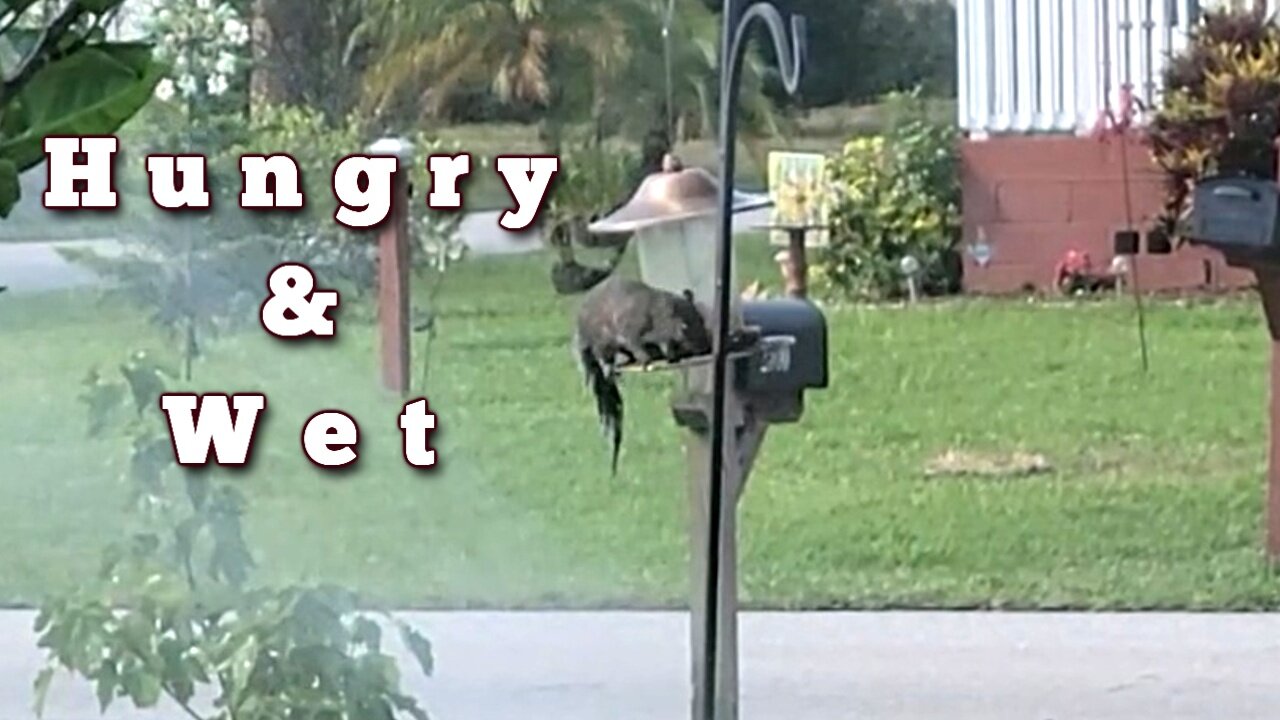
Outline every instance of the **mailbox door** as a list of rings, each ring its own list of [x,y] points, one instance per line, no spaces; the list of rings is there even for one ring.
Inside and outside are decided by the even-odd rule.
[[[1192,235],[1195,241],[1214,246],[1227,248],[1258,249],[1276,247],[1277,211],[1280,206],[1280,191],[1274,181],[1254,178],[1215,178],[1198,183],[1194,193],[1192,215]]]
[[[757,327],[763,337],[782,336],[795,338],[790,347],[789,362],[785,369],[764,368],[760,357],[749,358],[739,367],[738,384],[742,390],[757,393],[772,393],[826,387],[828,367],[827,331],[825,319],[815,305],[795,298],[745,302],[742,306],[743,318],[746,325]]]

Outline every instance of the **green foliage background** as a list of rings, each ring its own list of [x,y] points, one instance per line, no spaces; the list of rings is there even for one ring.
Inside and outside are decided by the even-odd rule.
[[[908,254],[921,263],[920,290],[927,294],[955,293],[960,289],[961,263],[956,249],[961,233],[960,196],[956,133],[951,124],[930,120],[918,92],[890,97],[890,120],[883,135],[850,140],[835,158],[830,172],[834,193],[830,247],[821,254],[815,278],[832,292],[852,298],[894,298],[905,294],[905,280],[899,264]]]

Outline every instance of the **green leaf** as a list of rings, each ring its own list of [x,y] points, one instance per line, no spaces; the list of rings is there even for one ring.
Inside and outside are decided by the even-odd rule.
[[[400,623],[400,634],[406,646],[417,662],[419,667],[424,675],[431,676],[433,672],[433,656],[431,644],[426,638],[406,623]]]
[[[157,658],[154,645],[153,629],[147,618],[136,612],[132,612],[123,618],[120,628],[120,635],[125,642],[125,646],[144,661],[151,662]]]
[[[163,473],[171,466],[175,464],[175,459],[170,441],[167,437],[144,437],[135,442],[134,450],[130,458],[130,479],[142,490],[158,495],[162,492]]]
[[[34,682],[34,711],[37,716],[42,718],[47,696],[54,673],[54,668],[50,667],[45,667],[38,675]]]
[[[396,693],[389,694],[389,700],[395,708],[401,712],[409,714],[415,720],[429,720],[429,716],[419,705],[416,699],[409,696]]]
[[[39,611],[33,625],[33,631],[37,633],[43,633],[53,619],[57,607],[60,603],[43,606]]]
[[[104,663],[96,681],[96,692],[100,707],[100,713],[105,713],[114,698],[119,687],[119,678],[114,663]]]
[[[256,663],[259,646],[256,636],[249,636],[243,644],[234,652],[229,661],[229,667],[231,683],[227,690],[230,697],[238,700],[247,688]]]
[[[0,141],[0,156],[14,163],[20,171],[37,165],[43,158],[43,138],[49,135],[104,135],[114,133],[151,99],[155,87],[165,75],[165,68],[152,60],[150,46],[136,43],[105,43],[84,48],[41,68],[0,111],[8,127],[14,121],[21,129]]]
[[[21,192],[18,169],[15,163],[4,158],[0,158],[0,219],[7,217],[12,209],[17,203],[21,196]]]
[[[98,437],[107,426],[124,399],[124,384],[104,381],[95,368],[88,375],[82,384],[84,388],[79,399],[87,405],[88,417],[88,437]]]
[[[138,414],[155,407],[159,397],[166,389],[164,369],[144,352],[140,351],[132,356],[128,362],[121,366],[120,371],[128,383]]]
[[[377,623],[367,618],[361,617],[355,620],[353,624],[353,639],[355,642],[363,645],[373,652],[380,652],[381,644],[381,628]]]
[[[146,709],[153,707],[158,703],[162,688],[161,681],[158,676],[142,667],[138,666],[127,671],[123,676],[123,686],[137,708]]]

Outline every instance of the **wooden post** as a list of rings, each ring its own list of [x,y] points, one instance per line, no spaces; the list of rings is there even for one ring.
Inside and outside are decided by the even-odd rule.
[[[738,720],[739,713],[737,509],[749,473],[767,430],[767,424],[753,417],[736,394],[730,400],[729,427],[734,428],[727,439],[729,457],[724,466],[724,502],[721,507],[719,600],[717,646],[716,720]],[[692,697],[691,717],[698,720],[706,692],[712,692],[705,677],[704,632],[708,615],[703,591],[706,585],[708,551],[710,442],[707,434],[690,431],[685,445],[689,476],[691,575],[691,620],[690,624]],[[688,370],[687,383],[701,392],[709,391],[712,377],[709,367]],[[734,383],[730,369],[730,387]]]
[[[1254,267],[1271,341],[1270,356],[1269,443],[1267,485],[1266,551],[1269,562],[1274,565],[1280,562],[1280,266],[1259,265]]]
[[[805,243],[806,235],[806,228],[793,228],[788,232],[789,244],[790,265],[792,277],[788,285],[788,295],[797,298],[807,298],[807,292],[808,266]]]
[[[378,232],[378,314],[380,338],[382,381],[387,389],[402,395],[409,391],[410,367],[410,292],[409,197],[408,168],[402,157],[400,168],[394,178],[391,215]]]
[[[808,264],[805,240],[809,227],[786,227],[785,231],[788,236],[788,246],[786,250],[781,251],[775,256],[775,260],[779,265],[783,277],[786,294],[791,297],[803,299],[807,298],[808,282]]]

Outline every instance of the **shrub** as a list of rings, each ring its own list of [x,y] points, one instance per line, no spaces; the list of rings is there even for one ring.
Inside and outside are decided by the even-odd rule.
[[[590,245],[593,241],[587,234],[586,228],[589,223],[609,212],[626,200],[635,188],[640,166],[640,156],[629,148],[587,141],[567,143],[561,154],[561,170],[555,179],[546,208],[550,225],[548,235],[553,243]]]
[[[875,299],[900,297],[906,290],[899,264],[904,256],[913,255],[921,265],[920,290],[929,295],[959,291],[960,265],[956,249],[960,236],[960,197],[955,133],[950,122],[932,121],[918,92],[890,96],[887,128],[882,136],[853,139],[833,160],[830,170],[834,193],[830,245],[815,267],[815,282],[845,296]]]

